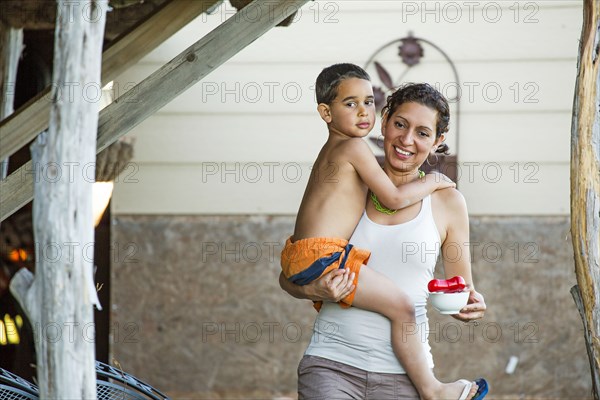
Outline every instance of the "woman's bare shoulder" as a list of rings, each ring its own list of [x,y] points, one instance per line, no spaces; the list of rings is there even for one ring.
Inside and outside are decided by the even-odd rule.
[[[432,193],[432,208],[435,215],[445,219],[462,218],[467,215],[467,206],[466,201],[462,193],[455,188],[446,188],[448,189],[437,190]]]
[[[455,188],[445,188],[447,189],[437,190],[432,193],[432,201],[439,203],[440,207],[446,208],[449,210],[465,207],[466,209],[466,201],[462,193]]]
[[[465,232],[468,240],[468,232],[469,220],[465,198],[459,191],[454,188],[447,188],[449,189],[438,190],[432,193],[432,213],[443,243],[448,239],[449,235],[454,235],[452,240],[456,240],[456,233]]]

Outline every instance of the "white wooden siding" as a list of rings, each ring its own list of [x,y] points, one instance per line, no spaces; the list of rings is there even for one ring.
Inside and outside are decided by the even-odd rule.
[[[315,111],[313,83],[320,69],[332,63],[346,61],[362,65],[376,48],[411,31],[417,36],[435,42],[454,59],[463,85],[458,146],[452,128],[447,139],[452,150],[458,149],[461,177],[459,184],[473,215],[568,215],[570,123],[582,10],[579,1],[526,2],[464,2],[318,1],[305,6],[292,27],[275,28],[129,133],[135,140],[135,159],[125,174],[134,181],[119,180],[114,191],[113,211],[118,214],[293,214],[297,211],[311,163],[326,137],[326,128]],[[227,2],[213,15],[198,18],[115,82],[116,95],[137,83],[232,14],[233,10]],[[450,68],[431,47],[426,47],[422,64],[409,72],[404,80],[425,81],[438,85],[448,95],[454,94]],[[403,67],[394,58],[394,48],[382,60],[398,75]],[[285,167],[289,174],[300,164],[304,172],[297,182],[282,173]],[[502,9],[502,16],[493,24],[497,9]],[[463,6],[458,17],[456,5]],[[256,178],[260,167],[261,179]]]

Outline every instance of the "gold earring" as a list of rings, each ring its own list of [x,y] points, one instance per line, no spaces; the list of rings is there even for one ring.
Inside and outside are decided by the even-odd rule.
[[[426,161],[428,165],[432,167],[438,164],[439,160],[437,153],[433,153],[433,154],[435,157],[435,163],[433,164],[432,165],[429,161],[429,157],[427,157]]]

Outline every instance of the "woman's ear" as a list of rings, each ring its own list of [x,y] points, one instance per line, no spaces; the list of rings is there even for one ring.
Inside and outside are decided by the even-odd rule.
[[[324,103],[320,103],[318,106],[317,110],[319,113],[321,117],[327,124],[331,123],[332,118],[331,115],[331,111],[329,105],[328,105]]]
[[[437,150],[440,146],[446,139],[446,135],[443,134],[443,133],[439,136],[441,137],[436,138],[432,148],[431,149],[430,153],[433,154],[437,153]]]
[[[433,147],[433,152],[435,152],[436,151],[438,146],[444,142],[446,138],[445,136],[446,135],[442,133],[436,140]]]

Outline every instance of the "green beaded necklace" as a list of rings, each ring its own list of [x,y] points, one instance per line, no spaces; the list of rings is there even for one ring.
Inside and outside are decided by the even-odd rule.
[[[391,215],[395,214],[398,210],[396,209],[390,209],[385,207],[381,204],[377,198],[377,197],[374,192],[370,191],[370,197],[373,203],[376,210],[387,215]],[[418,170],[418,174],[420,180],[422,178],[425,176],[425,172],[421,170]]]

